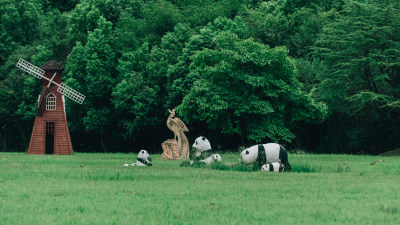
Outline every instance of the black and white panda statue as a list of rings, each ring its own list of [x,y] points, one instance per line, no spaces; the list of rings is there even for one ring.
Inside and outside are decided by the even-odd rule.
[[[239,162],[241,163],[248,164],[257,163],[257,164],[261,170],[262,165],[278,162],[282,163],[284,167],[284,170],[288,171],[291,170],[291,167],[288,160],[288,156],[287,152],[284,147],[276,143],[269,143],[267,144],[261,144],[252,146],[242,151],[240,155]]]
[[[212,150],[211,145],[208,139],[203,136],[199,136],[201,137],[196,138],[191,150],[190,155],[190,160],[193,161],[198,161],[203,160],[212,155]]]
[[[152,162],[151,164],[152,159],[150,158],[149,153],[145,150],[141,150],[138,154],[137,160],[136,163],[129,164],[125,164],[122,166],[152,166]]]
[[[203,160],[199,160],[199,162],[202,162],[206,164],[207,165],[209,165],[215,162],[221,162],[222,160],[222,158],[220,154],[214,154],[210,156]]]
[[[270,172],[283,172],[284,170],[284,165],[282,163],[278,162],[272,162],[274,163],[265,164],[261,167],[261,171]]]
[[[221,155],[217,154],[213,154],[213,149],[212,151],[211,145],[208,139],[203,136],[199,136],[201,137],[196,138],[193,144],[189,155],[190,161],[188,162],[182,162],[181,166],[197,164],[200,163],[204,163],[208,165],[214,162],[219,162],[223,161]]]

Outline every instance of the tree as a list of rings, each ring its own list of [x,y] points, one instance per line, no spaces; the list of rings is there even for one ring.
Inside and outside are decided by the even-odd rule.
[[[152,44],[156,43],[158,44],[162,36],[168,32],[171,32],[177,23],[182,22],[182,16],[178,8],[173,4],[168,1],[162,0],[156,0],[154,1],[150,1],[145,4],[142,10],[143,16],[143,22],[145,23],[146,35],[145,41],[146,41]]]
[[[68,21],[68,17],[66,13],[62,14],[58,10],[54,9],[48,9],[43,15],[41,19],[41,29],[40,33],[42,37],[40,39],[40,43],[45,46],[51,51],[53,55],[53,59],[62,65],[65,65],[65,62],[73,46],[68,45],[67,27]]]
[[[84,115],[82,119],[85,130],[94,134],[100,137],[100,143],[103,151],[107,151],[105,137],[112,131],[114,111],[111,102],[111,96],[112,90],[117,82],[115,67],[116,63],[116,56],[110,45],[111,44],[112,24],[100,16],[97,22],[97,26],[93,31],[89,33],[86,45],[84,47],[78,42],[72,53],[67,65],[67,73],[68,83],[73,87],[86,95],[84,107],[79,107],[79,112],[75,112],[75,115]],[[79,126],[79,122],[75,124]]]
[[[121,12],[120,18],[116,25],[114,32],[116,50],[122,51],[127,49],[132,50],[136,50],[139,46],[139,37],[143,36],[144,31],[144,27],[136,17],[139,16],[140,9],[137,10],[129,8]]]
[[[280,46],[284,45],[284,41],[288,39],[289,24],[289,20],[288,16],[284,13],[283,9],[284,5],[284,1],[269,1],[267,2],[263,2],[258,8],[254,9],[249,9],[244,12],[243,15],[249,27],[249,31],[252,37],[257,40],[272,47]]]
[[[295,57],[304,57],[311,52],[309,49],[313,46],[316,39],[317,34],[320,33],[325,22],[326,13],[314,3],[310,3],[310,1],[290,1],[281,0],[277,1],[262,2],[260,6],[254,9],[248,8],[242,13],[245,20],[250,28],[249,32],[254,39],[270,46],[270,47],[285,46],[288,48],[290,56]]]
[[[201,29],[198,34],[194,34],[186,39],[187,40],[181,54],[177,58],[177,62],[169,65],[167,74],[166,75],[168,79],[167,82],[168,83],[167,88],[168,92],[167,105],[169,107],[174,107],[182,102],[183,97],[188,94],[191,87],[196,79],[198,79],[198,74],[195,72],[190,72],[189,68],[192,61],[191,56],[197,52],[207,48],[216,48],[215,44],[212,40],[219,32],[229,30],[243,38],[248,37],[248,29],[242,18],[237,17],[235,21],[225,18],[220,17]]]
[[[100,16],[99,10],[89,1],[83,1],[82,3],[78,4],[75,8],[71,13],[68,20],[67,30],[69,39],[70,46],[75,46],[76,42],[80,42],[85,45],[88,37],[88,32],[93,31],[97,26],[96,22],[99,20]]]
[[[86,94],[86,89],[84,83],[86,72],[86,66],[87,62],[84,48],[80,42],[77,42],[71,53],[69,54],[63,77],[64,82],[69,86],[82,93]],[[73,104],[66,104],[66,116],[67,114],[69,128],[71,132],[82,133],[82,130],[84,130],[83,120],[82,119],[85,115],[85,110],[81,105]]]
[[[25,41],[25,37],[24,37],[22,28],[21,17],[16,6],[12,3],[11,3],[4,5],[2,4],[0,9],[1,15],[1,22],[2,32],[7,32],[8,35],[16,42],[21,43]]]
[[[118,70],[123,80],[116,86],[113,92],[113,102],[120,119],[120,125],[125,130],[124,135],[126,138],[135,139],[141,134],[146,133],[150,133],[153,139],[162,141],[162,137],[165,130],[164,121],[166,117],[168,96],[167,90],[169,86],[167,78],[167,73],[169,65],[176,63],[179,56],[191,31],[187,26],[179,24],[174,28],[174,32],[169,32],[163,36],[160,46],[155,46],[150,50],[149,44],[146,41],[140,48],[133,52],[129,51],[124,52],[119,61]],[[170,107],[178,106],[176,104]]]
[[[183,1],[179,6],[182,10],[182,15],[183,13],[185,23],[188,23],[192,28],[206,26],[208,23],[213,22],[216,18],[220,17],[227,18],[234,18],[241,9],[242,5],[247,3],[246,1],[238,0],[223,0],[217,1],[209,0],[205,0],[199,1],[196,0],[192,1]]]
[[[400,124],[399,91],[400,83],[399,79],[400,65],[398,61],[400,54],[398,50],[400,46],[399,38],[400,18],[399,8],[395,1],[370,1],[363,2],[348,1],[342,12],[337,13],[332,21],[326,25],[318,39],[314,53],[315,57],[321,59],[326,68],[318,74],[319,83],[315,92],[323,100],[327,102],[330,108],[331,119],[339,120],[337,126],[344,120],[348,123],[340,127],[344,134],[340,140],[338,148],[354,151],[363,151],[376,154],[388,149],[400,146],[400,133],[398,129]],[[327,135],[336,136],[331,133]],[[335,124],[334,120],[331,125]]]
[[[154,116],[157,103],[157,95],[159,88],[151,88],[146,73],[146,66],[149,60],[149,56],[150,52],[148,43],[144,43],[136,52],[130,52],[124,53],[119,61],[118,70],[122,79],[116,86],[113,91],[113,103],[119,118],[119,124],[126,131],[123,135],[127,138],[135,138],[136,132],[141,130],[148,126],[153,126],[157,123],[161,123],[150,114]]]
[[[15,66],[19,59],[23,58],[29,61],[33,61],[32,58],[36,63],[40,63],[48,60],[48,50],[42,47],[35,48],[29,45],[27,46],[21,46],[17,47],[0,68],[0,74],[2,74],[0,81],[0,119],[2,122],[0,129],[2,134],[6,137],[9,144],[6,148],[15,151],[22,151],[28,148],[30,134],[31,134],[36,111],[37,100],[41,90],[41,82],[36,78],[23,72]],[[32,59],[28,59],[31,54]],[[41,64],[36,64],[40,66]]]
[[[324,104],[315,102],[304,92],[300,90],[298,82],[295,78],[293,61],[287,55],[287,50],[282,47],[270,49],[265,45],[255,42],[251,39],[242,40],[236,35],[229,31],[222,31],[211,40],[216,46],[212,49],[206,48],[192,56],[193,61],[190,67],[191,73],[198,73],[199,79],[194,82],[188,95],[184,97],[182,104],[178,107],[178,111],[188,120],[205,120],[211,129],[221,129],[224,133],[240,135],[245,140],[255,142],[266,141],[290,141],[295,137],[290,130],[293,123],[305,120],[317,120],[323,118],[326,110]]]

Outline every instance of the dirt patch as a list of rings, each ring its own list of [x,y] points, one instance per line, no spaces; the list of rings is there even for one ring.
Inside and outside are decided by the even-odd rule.
[[[379,156],[400,156],[400,148],[397,148],[397,149],[390,151],[379,154]]]

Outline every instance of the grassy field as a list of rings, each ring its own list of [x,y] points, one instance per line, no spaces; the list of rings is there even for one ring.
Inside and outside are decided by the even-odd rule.
[[[289,159],[294,171],[281,173],[225,171],[207,168],[183,168],[179,166],[182,161],[169,161],[158,159],[161,155],[153,155],[153,167],[122,167],[122,164],[131,162],[136,158],[136,154],[90,154],[78,153],[72,156],[28,155],[21,153],[0,153],[0,224],[236,224],[400,224],[400,157],[355,156],[349,155],[328,155],[290,154]],[[236,163],[238,156],[233,154],[223,154],[223,162]]]

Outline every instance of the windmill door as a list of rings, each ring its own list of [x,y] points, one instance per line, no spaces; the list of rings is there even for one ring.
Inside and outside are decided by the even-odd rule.
[[[55,140],[54,136],[55,132],[55,122],[46,122],[46,129],[45,146],[45,154],[54,154],[54,149],[55,143],[54,145]]]

